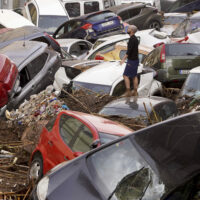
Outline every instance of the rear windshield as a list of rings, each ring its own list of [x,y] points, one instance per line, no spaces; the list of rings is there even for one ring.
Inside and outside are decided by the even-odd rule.
[[[51,35],[53,35],[53,34],[60,25],[69,20],[67,16],[53,16],[41,15],[39,19],[39,23],[38,26],[44,31]]]
[[[87,20],[87,21],[92,22],[96,22],[105,20],[116,16],[114,13],[110,12],[100,12],[102,13],[98,13],[94,15],[88,17]]]
[[[166,55],[169,56],[184,56],[195,55],[193,56],[197,55],[200,55],[200,44],[174,44],[170,45],[166,45]]]

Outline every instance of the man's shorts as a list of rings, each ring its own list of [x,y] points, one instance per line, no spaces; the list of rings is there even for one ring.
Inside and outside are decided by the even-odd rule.
[[[123,74],[124,75],[130,78],[135,78],[133,77],[137,76],[137,72],[139,63],[139,60],[128,60]]]

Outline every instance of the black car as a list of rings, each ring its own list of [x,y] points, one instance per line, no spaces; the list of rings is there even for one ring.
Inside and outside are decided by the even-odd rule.
[[[2,48],[16,41],[21,41],[21,40],[25,41],[28,40],[44,42],[45,43],[52,47],[54,50],[60,53],[61,53],[61,49],[59,43],[55,40],[49,35],[41,30],[40,28],[33,26],[26,26],[18,28],[14,29],[11,29],[5,32],[0,34],[0,48]]]
[[[163,25],[163,18],[156,8],[145,4],[139,3],[131,3],[129,4],[124,4],[110,8],[111,12],[112,11],[122,18],[123,21],[129,24],[137,26],[139,30],[156,28],[154,29],[159,30]]]
[[[122,116],[130,118],[139,118],[144,120],[144,122],[148,124],[149,122],[156,121],[161,121],[166,120],[166,119],[177,115],[178,111],[175,102],[169,99],[161,97],[153,96],[149,97],[137,97],[125,98],[127,97],[117,99],[107,104],[100,110],[99,114],[110,116]]]
[[[61,59],[58,53],[51,49],[46,44],[42,42],[32,41],[17,41],[13,43],[1,49],[0,48],[0,53],[5,55],[15,63],[18,69],[20,81],[18,90],[16,94],[11,98],[7,106],[7,109],[17,108],[24,100],[29,98],[31,94],[36,94],[43,90],[48,86],[52,84],[54,80],[54,76],[59,67],[61,67]]]
[[[65,162],[52,169],[38,184],[32,195],[32,199],[37,200],[64,200],[68,199],[73,200],[125,200],[129,199],[134,200],[190,200],[197,199],[199,191],[200,171],[200,161],[199,157],[200,151],[199,147],[200,143],[200,112],[195,112],[171,119],[143,129],[104,145],[85,154],[69,162]]]
[[[180,88],[183,84],[187,76],[187,75],[191,69],[200,65],[200,44],[190,43],[174,43],[170,44],[164,44],[156,48],[151,52],[144,58],[143,63],[144,66],[153,68],[157,73],[157,75],[156,79],[161,82],[167,87],[178,87]]]
[[[71,38],[86,39],[92,42],[96,41],[98,38],[108,36],[112,34],[120,33],[123,32],[124,27],[123,24],[122,20],[114,13],[108,10],[104,10],[106,11],[101,11],[81,16],[68,21],[61,25],[55,32],[53,36],[53,37],[57,39],[64,38]]]

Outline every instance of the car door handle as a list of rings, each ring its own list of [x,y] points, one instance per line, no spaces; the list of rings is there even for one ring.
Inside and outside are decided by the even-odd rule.
[[[48,144],[51,146],[53,146],[53,142],[52,141],[48,141]]]
[[[67,156],[64,156],[64,160],[68,161],[69,160],[71,159]]]

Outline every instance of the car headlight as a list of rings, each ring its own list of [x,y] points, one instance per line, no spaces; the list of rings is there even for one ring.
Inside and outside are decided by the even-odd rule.
[[[49,177],[47,176],[42,179],[41,180],[38,184],[37,187],[37,196],[39,200],[45,200],[47,195],[49,182]]]

